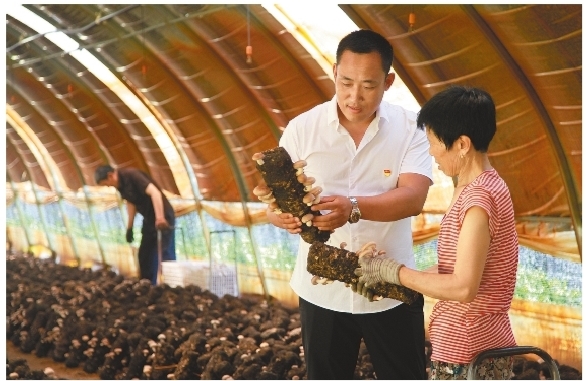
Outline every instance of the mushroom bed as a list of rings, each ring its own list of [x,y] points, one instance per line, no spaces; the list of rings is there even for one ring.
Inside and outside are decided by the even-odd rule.
[[[7,339],[23,353],[33,354],[40,358],[49,358],[72,369],[80,368],[88,374],[96,374],[102,379],[306,379],[298,308],[285,307],[276,300],[269,300],[257,295],[235,297],[230,295],[218,296],[197,286],[173,287],[164,284],[153,286],[148,281],[124,277],[112,271],[73,268],[38,259],[28,255],[7,253],[6,270],[7,305],[6,324]],[[355,372],[355,379],[374,379],[373,368],[366,347],[362,343]],[[8,365],[18,359],[7,359],[7,373],[10,367],[13,380],[26,377],[23,366],[20,373]]]

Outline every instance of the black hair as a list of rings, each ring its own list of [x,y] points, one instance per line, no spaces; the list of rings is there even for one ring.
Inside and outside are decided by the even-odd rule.
[[[347,35],[339,42],[336,54],[336,60],[339,64],[342,54],[347,50],[348,50],[354,53],[364,54],[374,52],[379,53],[382,63],[382,68],[385,74],[388,74],[393,60],[393,48],[386,38],[381,35],[380,34],[368,29],[361,29],[352,32]]]
[[[417,118],[417,127],[422,129],[427,126],[434,134],[449,150],[457,139],[463,135],[469,137],[475,149],[480,152],[486,152],[490,143],[496,132],[496,109],[491,95],[482,89],[464,86],[452,86],[436,94],[425,103],[419,112]]]
[[[109,165],[101,165],[101,166],[97,168],[94,174],[94,176],[96,184],[98,184],[102,181],[106,179],[107,179],[109,173],[111,173],[115,171],[115,169]]]

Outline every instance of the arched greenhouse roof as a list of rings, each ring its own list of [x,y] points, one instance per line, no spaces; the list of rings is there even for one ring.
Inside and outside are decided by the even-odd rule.
[[[23,20],[8,13],[6,25],[6,173],[7,189],[28,182],[52,191],[74,190],[94,185],[93,171],[105,162],[119,168],[133,166],[150,173],[163,189],[181,199],[244,203],[257,201],[251,190],[261,180],[250,158],[255,153],[275,146],[289,119],[334,96],[331,68],[308,50],[261,5],[154,5],[33,4],[24,6],[70,38],[70,46],[55,40],[52,33],[39,32],[39,25],[27,25]],[[547,239],[545,251],[581,260],[582,106],[582,5],[380,5],[343,5],[339,6],[359,27],[373,29],[388,38],[395,50],[394,68],[420,104],[453,83],[482,87],[491,93],[497,105],[498,131],[489,151],[491,161],[511,189],[519,230],[532,240]],[[569,241],[554,233],[572,231]],[[248,45],[254,47],[248,63],[245,52]],[[425,212],[438,213],[430,202]]]

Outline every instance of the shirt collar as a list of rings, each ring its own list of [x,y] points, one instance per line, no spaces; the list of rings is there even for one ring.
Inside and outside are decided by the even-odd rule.
[[[335,129],[340,125],[339,118],[337,111],[337,97],[335,94],[328,106],[328,114],[327,121],[329,126],[333,126]],[[380,126],[382,119],[388,123],[390,120],[389,112],[388,108],[379,106],[377,109],[374,121],[376,126]],[[384,102],[384,100],[380,103]]]

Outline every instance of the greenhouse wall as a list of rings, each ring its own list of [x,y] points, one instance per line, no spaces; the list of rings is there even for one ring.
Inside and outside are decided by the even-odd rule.
[[[250,228],[230,226],[205,213],[190,212],[176,218],[176,260],[182,264],[181,268],[205,268],[207,278],[202,280],[202,271],[184,272],[182,282],[202,285],[218,293],[249,294],[261,294],[290,306],[297,306],[298,300],[288,284],[297,256],[298,238],[269,224],[254,225]],[[106,267],[126,276],[137,277],[137,252],[141,237],[142,218],[138,215],[134,223],[134,243],[128,244],[125,239],[124,209],[92,210],[98,237],[94,234],[88,210],[65,202],[59,206],[55,203],[40,205],[28,204],[17,197],[7,204],[6,213],[7,241],[15,251],[32,252],[38,256],[44,248],[59,263],[75,266],[98,268]],[[535,251],[520,245],[516,287],[510,315],[513,329],[518,345],[538,346],[562,363],[582,370],[582,279],[581,264]],[[417,269],[424,269],[436,263],[436,239],[414,246]],[[431,310],[436,300],[425,297],[426,327]],[[204,223],[209,233],[209,253],[203,227]],[[163,281],[176,275],[163,272]]]

